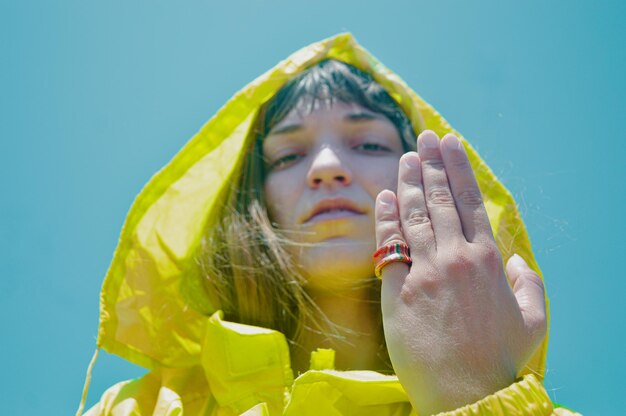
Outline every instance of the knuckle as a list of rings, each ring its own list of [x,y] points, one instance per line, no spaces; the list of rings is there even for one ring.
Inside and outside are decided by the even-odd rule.
[[[376,214],[377,220],[381,222],[396,222],[397,220],[397,215],[395,211],[391,210],[378,210]]]
[[[466,190],[457,194],[455,199],[463,205],[467,206],[476,207],[483,205],[483,200],[480,191],[476,190]]]
[[[456,251],[455,254],[448,256],[444,261],[444,269],[447,277],[454,278],[462,278],[474,275],[477,269],[476,264],[468,253],[464,251]]]
[[[403,171],[400,178],[403,182],[409,185],[414,186],[421,187],[422,183],[420,175],[416,175],[414,172],[410,171]]]
[[[415,302],[418,298],[419,294],[419,290],[417,286],[412,284],[405,283],[402,287],[400,291],[400,298],[403,303],[407,304],[411,304]]]
[[[441,289],[442,285],[441,279],[432,278],[432,277],[430,278],[425,278],[421,279],[419,283],[420,293],[434,294],[437,291]]]
[[[451,158],[450,162],[452,165],[452,167],[463,170],[470,169],[471,167],[469,161],[464,152],[460,151],[454,153],[452,158]]]
[[[394,236],[399,235],[399,223],[396,221],[388,221],[384,222],[379,222],[377,228],[378,235],[386,240],[389,239],[384,236]]]
[[[434,278],[425,278],[424,277],[415,279],[407,278],[406,282],[403,284],[399,295],[402,302],[409,305],[418,301],[426,293],[435,293],[441,286],[441,281]]]
[[[495,268],[499,269],[502,268],[502,259],[500,251],[493,245],[485,245],[481,250],[480,255],[482,262],[487,268],[491,269]]]
[[[534,285],[537,286],[542,293],[545,293],[545,289],[543,280],[541,279],[537,273],[533,271],[528,271],[524,277],[524,278],[529,281],[529,283]]]
[[[376,218],[375,223],[375,232],[379,234],[388,234],[387,230],[391,230],[395,229],[396,225],[395,221],[390,219],[388,220],[386,219]]]
[[[426,224],[430,222],[429,216],[425,210],[417,208],[412,208],[409,212],[404,225],[409,228]]]
[[[428,200],[432,205],[455,206],[454,200],[449,189],[443,186],[433,186],[428,192]]]
[[[426,159],[422,161],[422,164],[428,169],[432,169],[438,171],[445,171],[445,166],[443,160],[438,158],[434,158],[432,159]]]

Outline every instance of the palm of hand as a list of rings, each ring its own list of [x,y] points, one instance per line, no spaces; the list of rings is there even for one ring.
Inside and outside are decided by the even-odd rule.
[[[411,250],[412,265],[408,271],[406,264],[392,263],[383,270],[382,307],[385,336],[392,363],[414,406],[420,414],[429,414],[452,409],[475,401],[512,383],[545,335],[546,319],[542,281],[519,256],[514,256],[507,264],[507,274],[503,271],[502,260],[492,235],[491,228],[473,172],[460,141],[452,135],[448,135],[440,142],[434,132],[426,131],[418,139],[419,154],[407,153],[400,161],[397,197],[390,191],[381,191],[376,204],[376,228],[378,247],[393,242],[405,242]]]

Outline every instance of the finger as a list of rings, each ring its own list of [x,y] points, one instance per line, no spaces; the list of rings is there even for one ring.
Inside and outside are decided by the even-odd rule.
[[[541,341],[545,335],[547,330],[547,317],[545,303],[545,297],[543,281],[537,273],[529,267],[527,263],[519,255],[515,254],[507,261],[506,267],[507,275],[524,320],[525,325],[530,335],[531,339],[535,342]]]
[[[401,243],[406,244],[401,228],[397,204],[397,199],[394,193],[388,190],[383,190],[377,197],[375,206],[376,234],[377,249],[388,244]],[[409,267],[406,263],[394,262],[385,266],[382,270],[382,281],[390,280],[399,283],[403,282],[409,271]]]
[[[493,242],[494,240],[491,227],[483,201],[482,196],[465,150],[460,140],[452,134],[448,134],[442,139],[441,150],[449,184],[453,195],[465,237],[468,242]]]
[[[444,164],[441,156],[439,139],[433,131],[427,130],[420,134],[418,141],[418,151],[421,161],[424,193],[437,247],[444,246],[449,246],[459,241],[465,241],[460,220],[450,188]]]
[[[416,152],[408,152],[400,158],[398,180],[398,204],[401,224],[404,235],[410,248],[412,261],[419,261],[421,257],[427,256],[429,251],[435,248],[434,235],[424,195],[422,180],[420,158]]]

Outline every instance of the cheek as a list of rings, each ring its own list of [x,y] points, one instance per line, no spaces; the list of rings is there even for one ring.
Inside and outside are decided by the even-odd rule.
[[[277,175],[271,175],[266,181],[264,187],[264,194],[267,205],[268,213],[271,221],[275,222],[284,227],[289,225],[293,220],[289,217],[289,213],[293,213],[295,205],[294,199],[295,191],[286,178],[277,177]]]
[[[395,193],[397,189],[398,177],[398,169],[399,157],[397,160],[393,160],[388,163],[373,165],[368,170],[367,178],[368,180],[368,193],[375,199],[379,192],[385,189],[391,190]]]

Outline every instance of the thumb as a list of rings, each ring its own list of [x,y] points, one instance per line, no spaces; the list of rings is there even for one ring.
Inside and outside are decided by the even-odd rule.
[[[544,287],[543,282],[539,275],[533,270],[528,265],[524,259],[515,253],[507,262],[506,267],[507,275],[524,320],[525,325],[531,336],[536,341],[540,341],[545,336],[547,329],[547,320]]]

